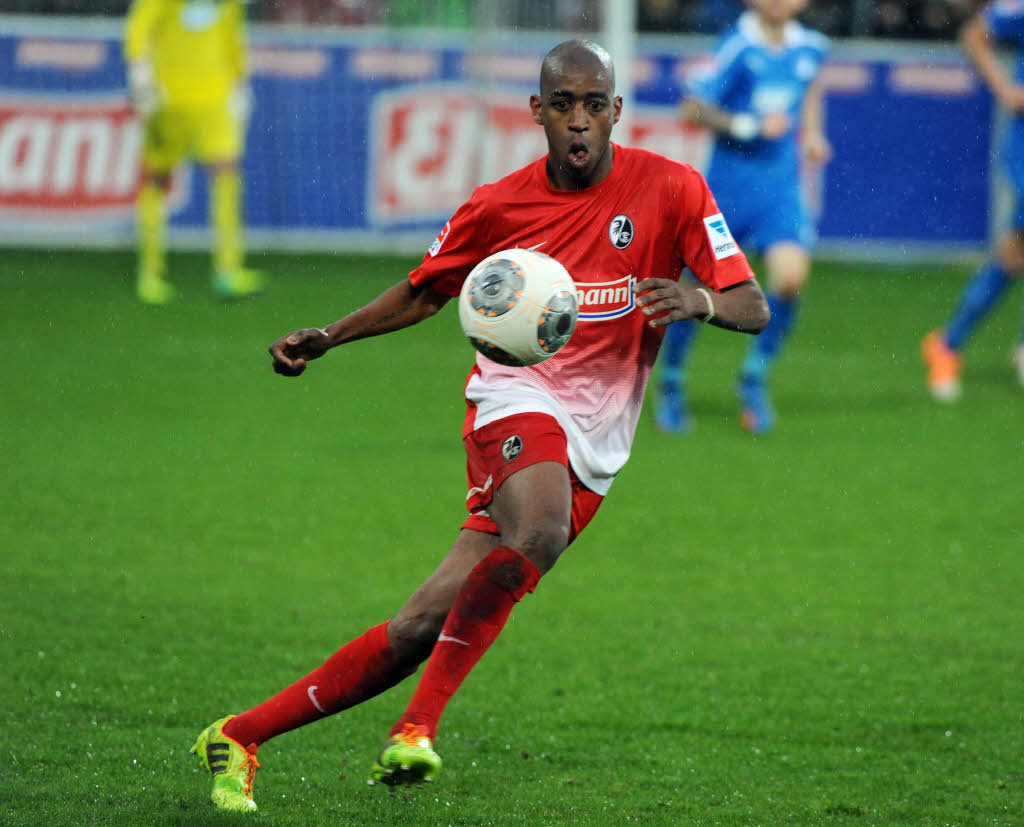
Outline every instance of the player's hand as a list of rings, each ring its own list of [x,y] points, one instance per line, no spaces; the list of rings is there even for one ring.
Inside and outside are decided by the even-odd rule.
[[[828,163],[831,159],[833,154],[831,145],[822,133],[818,132],[804,133],[801,139],[803,154],[806,160],[813,164],[822,165]]]
[[[141,120],[146,120],[159,108],[160,94],[153,66],[149,61],[140,60],[131,63],[128,68],[129,92],[133,107]]]
[[[1006,109],[1012,113],[1018,114],[1024,111],[1024,86],[1016,83],[1012,83],[1002,90],[996,90],[996,94],[1000,104]]]
[[[636,304],[649,319],[648,324],[651,328],[665,327],[673,322],[695,318],[703,318],[708,312],[706,300],[694,289],[685,288],[675,281],[662,278],[646,278],[635,284]]]
[[[774,140],[783,136],[788,133],[791,127],[791,121],[788,115],[784,113],[770,113],[762,116],[759,123],[761,137],[768,140]]]
[[[330,345],[330,338],[324,330],[316,328],[310,328],[292,332],[281,338],[270,346],[269,352],[273,359],[273,368],[276,373],[286,376],[297,376],[304,372],[308,361],[319,358],[326,353]]]
[[[228,105],[229,111],[236,120],[241,123],[247,123],[251,115],[253,106],[253,96],[250,86],[246,83],[240,83],[233,88],[229,96]]]

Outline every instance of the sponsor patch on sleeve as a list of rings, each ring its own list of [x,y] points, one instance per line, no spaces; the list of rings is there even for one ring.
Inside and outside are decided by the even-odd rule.
[[[719,213],[705,218],[703,220],[710,244],[717,261],[739,253],[739,248],[732,236],[723,215]]]
[[[450,222],[447,222],[444,227],[428,249],[428,252],[431,257],[435,257],[440,250],[451,229]]]

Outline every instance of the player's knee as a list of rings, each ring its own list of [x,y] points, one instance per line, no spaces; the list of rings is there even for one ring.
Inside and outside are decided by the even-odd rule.
[[[797,297],[804,286],[806,282],[809,270],[808,266],[800,262],[790,262],[788,266],[781,268],[772,274],[770,281],[772,291],[785,299],[793,299]]]
[[[545,515],[532,521],[526,529],[513,537],[507,538],[506,542],[530,560],[542,574],[551,569],[562,552],[568,545],[570,534],[570,520],[568,516],[552,515]]]
[[[171,186],[171,175],[167,173],[162,173],[146,172],[144,175],[144,181],[153,184],[165,193],[169,193]]]
[[[388,638],[394,655],[401,663],[418,664],[428,658],[443,627],[446,613],[425,611],[417,614],[406,616],[401,614],[388,623]]]
[[[997,253],[1000,264],[1006,272],[1015,278],[1021,278],[1024,273],[1024,238],[1018,233],[1009,233],[1000,240]]]
[[[240,170],[237,161],[230,160],[220,160],[206,163],[207,173],[214,176],[229,173],[236,173]]]
[[[771,291],[785,299],[792,299],[798,296],[808,278],[810,267],[810,259],[805,249],[795,243],[781,243],[772,247],[766,254],[766,262],[769,273],[769,283]]]

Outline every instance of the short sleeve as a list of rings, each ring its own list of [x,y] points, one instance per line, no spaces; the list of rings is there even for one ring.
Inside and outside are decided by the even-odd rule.
[[[733,36],[724,40],[718,47],[710,59],[694,68],[687,78],[687,90],[694,96],[709,103],[720,106],[736,83],[741,64],[737,59],[742,51],[742,42],[739,37]]]
[[[676,233],[678,256],[701,282],[718,291],[755,277],[744,254],[733,237],[727,223],[702,175],[691,168],[680,180],[680,199],[683,206]]]
[[[408,277],[414,286],[429,284],[440,293],[453,296],[458,295],[464,280],[475,265],[492,251],[489,245],[491,223],[488,218],[486,199],[482,196],[482,189],[478,189],[471,198],[460,207],[442,229],[426,253],[422,262]]]
[[[123,51],[125,61],[130,63],[142,59],[152,57],[152,34],[160,13],[159,3],[154,0],[133,0],[126,17],[124,30]]]
[[[984,19],[993,36],[999,40],[1020,43],[1024,42],[1024,3],[1019,0],[997,0],[982,11]]]

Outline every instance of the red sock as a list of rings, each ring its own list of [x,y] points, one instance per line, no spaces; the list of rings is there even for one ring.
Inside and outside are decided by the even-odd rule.
[[[504,626],[515,604],[536,587],[541,574],[532,562],[513,549],[505,546],[498,546],[473,568],[457,596],[414,694],[405,712],[392,730],[392,734],[399,733],[407,722],[423,728],[431,739],[435,738],[439,721],[447,703],[471,670],[497,637]]]
[[[243,745],[261,744],[273,737],[351,707],[388,689],[415,671],[416,666],[401,668],[397,666],[388,642],[385,623],[372,628],[337,651],[319,668],[259,705],[231,719],[224,728],[225,733]]]

